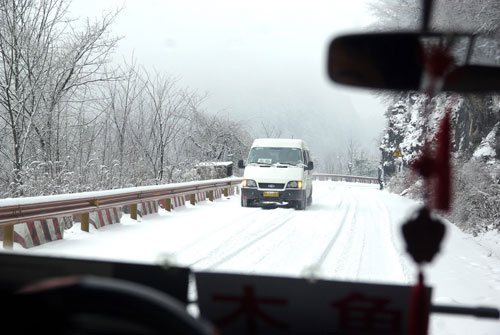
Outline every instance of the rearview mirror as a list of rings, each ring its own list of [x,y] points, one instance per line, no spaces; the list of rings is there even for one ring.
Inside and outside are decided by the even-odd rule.
[[[239,160],[238,163],[238,168],[245,168],[244,161],[243,160]]]
[[[441,91],[470,92],[485,92],[500,91],[500,68],[492,66],[472,65],[468,64],[473,48],[473,41],[475,37],[470,35],[454,35],[434,33],[423,34],[419,33],[374,33],[372,34],[363,34],[347,35],[336,38],[331,42],[328,55],[328,73],[331,79],[338,83],[355,86],[379,89],[420,91],[424,89],[421,84],[424,73],[424,56],[430,45],[429,41],[440,42],[460,39],[464,56],[460,59],[453,54],[455,60],[463,65],[456,64],[445,77]]]

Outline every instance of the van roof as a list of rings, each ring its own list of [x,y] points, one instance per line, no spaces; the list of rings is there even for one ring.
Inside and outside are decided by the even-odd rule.
[[[294,139],[272,138],[262,138],[260,139],[255,139],[252,145],[252,147],[289,147],[296,148],[307,149],[307,145],[306,144],[303,140],[299,139]]]

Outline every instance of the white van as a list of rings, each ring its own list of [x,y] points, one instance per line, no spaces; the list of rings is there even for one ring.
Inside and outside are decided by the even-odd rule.
[[[245,168],[241,196],[241,206],[246,207],[252,205],[263,205],[271,203],[287,203],[300,210],[305,210],[312,201],[312,177],[313,163],[310,159],[310,154],[305,142],[299,139],[283,139],[265,138],[254,140],[246,164],[241,159],[238,163],[238,167]]]

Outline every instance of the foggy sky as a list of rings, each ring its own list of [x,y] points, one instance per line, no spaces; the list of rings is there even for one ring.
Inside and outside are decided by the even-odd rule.
[[[210,112],[233,116],[248,125],[253,136],[262,136],[260,125],[264,122],[282,129],[282,137],[301,137],[309,142],[312,152],[322,156],[332,150],[343,151],[350,137],[361,147],[376,155],[378,151],[376,141],[386,123],[383,114],[385,106],[364,90],[355,90],[330,83],[326,77],[325,59],[327,46],[333,36],[344,32],[361,31],[373,21],[363,0],[337,1],[316,0],[312,1],[272,0],[243,1],[233,0],[73,0],[72,15],[96,17],[103,11],[124,7],[113,27],[113,33],[124,38],[120,41],[116,56],[117,61],[130,60],[133,54],[138,64],[170,74],[181,79],[179,84],[210,95],[203,108]]]

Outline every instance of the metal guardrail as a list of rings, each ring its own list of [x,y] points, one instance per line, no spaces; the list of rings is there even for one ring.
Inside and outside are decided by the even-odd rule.
[[[10,205],[2,205],[4,201],[0,200],[0,226],[4,226],[34,220],[39,220],[59,216],[69,215],[134,204],[141,202],[157,200],[179,196],[188,195],[200,192],[218,189],[222,189],[241,184],[241,179],[235,177],[229,181],[192,183],[188,185],[178,186],[174,184],[155,187],[144,187],[125,189],[113,191],[111,195],[96,195],[101,192],[89,192],[63,195],[66,199],[62,200],[50,201],[50,197],[56,197],[60,199],[61,195],[53,196],[30,198],[22,198],[22,204]]]
[[[378,179],[373,177],[357,176],[348,175],[332,174],[320,173],[316,173],[312,175],[315,180],[324,180],[339,181],[352,182],[371,183],[376,184],[378,183]]]
[[[134,206],[142,202],[173,198],[179,196],[192,195],[206,191],[213,191],[219,189],[228,189],[241,183],[242,178],[233,178],[226,180],[215,180],[156,186],[139,187],[99,192],[91,192],[28,198],[6,199],[0,200],[0,227],[4,227],[4,246],[5,248],[6,237],[9,244],[11,243],[13,231],[13,225],[26,222],[76,214],[83,214],[110,208],[129,205]]]

